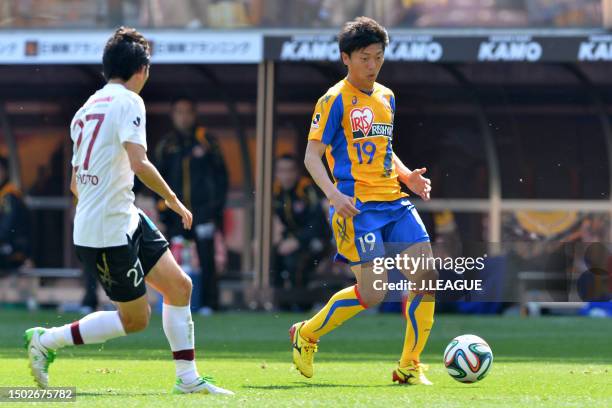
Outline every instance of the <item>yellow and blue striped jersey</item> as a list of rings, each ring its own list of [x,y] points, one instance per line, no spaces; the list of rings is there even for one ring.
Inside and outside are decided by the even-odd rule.
[[[319,99],[315,108],[308,139],[320,141],[327,145],[326,154],[327,161],[336,183],[337,188],[343,193],[363,202],[374,201],[392,201],[407,196],[401,190],[393,160],[392,140],[395,109],[395,99],[393,91],[376,82],[372,93],[368,94],[354,87],[348,80],[344,79],[329,89],[325,95]]]

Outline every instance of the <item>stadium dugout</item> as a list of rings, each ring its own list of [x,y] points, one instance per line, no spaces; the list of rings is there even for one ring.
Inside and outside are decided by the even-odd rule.
[[[436,187],[435,199],[427,203],[415,200],[418,211],[433,214],[450,211],[463,241],[502,243],[505,229],[513,229],[516,212],[578,212],[577,222],[595,214],[608,220],[604,239],[610,239],[612,204],[612,128],[610,124],[612,39],[604,29],[594,29],[454,30],[433,29],[391,30],[392,39],[380,81],[395,90],[397,105],[395,150],[406,162],[429,168]],[[160,30],[144,30],[152,38],[154,50],[151,78],[142,94],[148,108],[148,137],[153,147],[167,128],[171,96],[187,94],[196,100],[199,116],[217,134],[230,168],[231,190],[228,212],[230,273],[223,277],[227,291],[223,302],[271,308],[272,185],[274,156],[287,152],[303,155],[313,103],[345,72],[339,62],[332,30],[271,30],[261,29],[222,34],[205,31],[176,32]],[[104,84],[97,61],[105,31],[52,31],[15,30],[0,33],[0,119],[3,151],[10,157],[14,182],[27,192],[26,200],[33,214],[33,257],[37,267],[23,273],[44,285],[52,279],[75,279],[79,275],[71,241],[72,201],[68,193],[70,146],[67,125],[73,112],[93,90]]]

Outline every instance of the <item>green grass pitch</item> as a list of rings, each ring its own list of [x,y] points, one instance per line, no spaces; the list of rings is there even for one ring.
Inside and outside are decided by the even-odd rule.
[[[173,396],[168,393],[174,380],[174,367],[158,315],[146,331],[100,345],[61,349],[50,371],[51,386],[75,386],[77,390],[77,405],[107,407],[258,406],[275,407],[348,406],[371,407],[375,406],[436,407],[612,407],[612,320],[550,317],[533,319],[490,317],[438,316],[422,361],[430,365],[429,378],[436,384],[432,387],[399,386],[391,383],[391,373],[401,352],[405,323],[400,315],[364,315],[356,317],[322,340],[316,358],[315,377],[309,380],[302,377],[292,367],[287,331],[291,323],[306,316],[291,314],[228,313],[205,318],[195,317],[198,365],[201,372],[215,377],[217,384],[235,391],[236,397],[221,397],[202,395]],[[77,317],[49,312],[32,313],[0,310],[0,386],[32,386],[21,334],[26,328],[37,325],[56,325],[71,321]],[[448,376],[441,361],[444,348],[454,336],[468,333],[477,334],[489,342],[494,354],[494,364],[489,376],[479,383],[470,385],[458,383]],[[1,403],[21,407],[26,405]],[[50,403],[44,406],[66,405]]]

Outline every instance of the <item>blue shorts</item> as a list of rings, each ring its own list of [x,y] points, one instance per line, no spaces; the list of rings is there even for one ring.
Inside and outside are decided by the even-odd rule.
[[[369,202],[363,203],[357,200],[356,207],[361,213],[351,218],[344,218],[337,215],[334,208],[330,206],[330,221],[337,247],[336,261],[344,262],[353,265],[369,262],[378,257],[396,255],[387,253],[385,244],[395,243],[394,248],[407,248],[413,244],[421,242],[429,242],[430,238],[423,223],[414,206],[408,199],[404,198],[393,201],[387,202]]]

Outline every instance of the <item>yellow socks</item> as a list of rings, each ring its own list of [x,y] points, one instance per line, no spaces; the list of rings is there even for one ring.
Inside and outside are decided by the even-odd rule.
[[[405,367],[413,361],[418,362],[428,339],[434,320],[435,298],[434,294],[419,294],[411,293],[405,309],[407,324],[404,346],[400,361],[400,367]],[[344,289],[333,295],[324,308],[304,324],[300,330],[301,336],[314,342],[366,308],[365,304],[361,301],[357,284]]]
[[[400,361],[400,367],[406,367],[412,361],[419,362],[420,355],[425,346],[434,322],[435,296],[431,294],[416,294],[411,292],[409,296],[409,300],[406,304],[405,309],[405,315],[407,323],[404,345]]]
[[[333,330],[344,322],[363,310],[367,307],[361,300],[359,293],[358,286],[356,285],[344,289],[334,294],[325,306],[314,316],[304,324],[300,330],[300,334],[305,338],[313,341]]]

